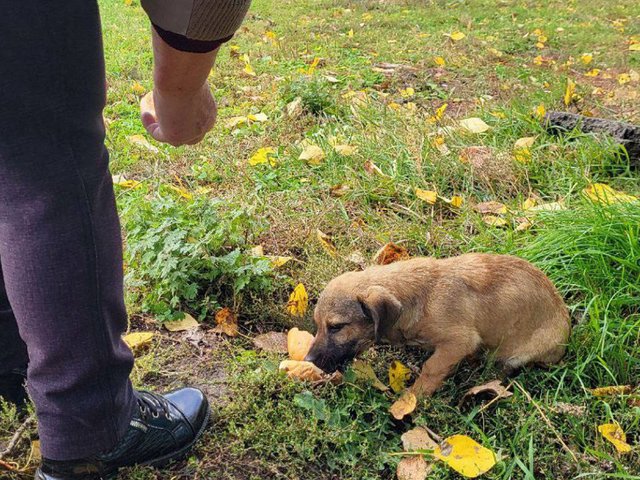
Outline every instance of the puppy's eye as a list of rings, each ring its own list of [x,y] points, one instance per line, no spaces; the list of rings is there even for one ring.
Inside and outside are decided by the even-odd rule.
[[[347,324],[345,323],[341,324],[334,324],[329,326],[328,329],[330,333],[336,333],[343,329]]]

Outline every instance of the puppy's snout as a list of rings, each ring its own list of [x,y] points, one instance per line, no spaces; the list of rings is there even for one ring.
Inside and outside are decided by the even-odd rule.
[[[304,361],[310,362],[315,364],[317,362],[318,358],[318,356],[315,352],[311,351],[305,356]]]

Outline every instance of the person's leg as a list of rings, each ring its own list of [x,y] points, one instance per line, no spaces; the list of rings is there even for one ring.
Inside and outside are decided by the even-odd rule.
[[[127,324],[123,298],[121,240],[102,122],[105,87],[98,5],[92,0],[23,0],[4,4],[0,18],[0,255],[7,295],[29,354],[29,389],[37,411],[43,457],[55,460],[77,459],[113,448],[127,430],[136,405],[128,377],[133,364],[132,354],[120,338]]]

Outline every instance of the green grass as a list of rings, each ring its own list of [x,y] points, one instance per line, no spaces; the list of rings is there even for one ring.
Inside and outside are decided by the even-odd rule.
[[[160,390],[188,383],[202,385],[214,399],[217,420],[188,462],[176,464],[169,473],[140,468],[126,472],[121,478],[290,479],[394,479],[403,431],[424,424],[442,436],[465,433],[499,454],[500,462],[484,477],[495,479],[640,478],[640,409],[625,397],[595,398],[589,388],[640,382],[640,209],[639,204],[595,205],[583,198],[582,189],[597,181],[632,195],[640,195],[640,175],[610,139],[572,132],[560,137],[547,135],[534,114],[536,106],[640,122],[638,80],[620,84],[618,75],[640,71],[640,54],[628,51],[629,42],[640,40],[637,2],[496,1],[340,0],[256,0],[240,33],[221,52],[210,82],[219,104],[219,124],[200,146],[179,149],[157,144],[158,154],[130,142],[128,136],[145,134],[138,118],[138,100],[152,85],[148,25],[138,1],[101,0],[109,87],[106,114],[113,172],[143,183],[138,189],[117,188],[127,251],[128,302],[134,329],[155,329],[158,321],[186,310],[212,325],[212,312],[225,305],[239,312],[241,337],[222,341],[207,329],[204,343],[159,333],[152,348],[138,356],[133,378],[136,385]],[[413,255],[448,256],[470,251],[509,253],[527,258],[544,270],[557,285],[571,310],[574,328],[567,355],[559,366],[524,371],[515,379],[542,410],[552,429],[518,386],[512,386],[514,396],[482,410],[481,405],[457,406],[466,389],[501,375],[491,362],[463,364],[434,397],[421,403],[412,419],[396,423],[386,412],[393,398],[351,378],[344,385],[316,387],[288,381],[276,371],[280,357],[255,352],[250,340],[255,333],[298,326],[313,329],[311,311],[302,319],[289,317],[285,308],[290,291],[300,281],[307,287],[312,305],[328,279],[355,266],[349,259],[354,252],[368,258],[388,240],[403,244]],[[391,361],[398,358],[416,372],[426,357],[421,351],[377,347],[365,355],[383,381]],[[625,429],[634,453],[620,457],[597,432],[596,425],[614,421]],[[567,210],[535,214],[533,227],[521,232],[522,202],[530,197],[540,203],[562,201]],[[503,229],[486,225],[472,206],[488,199],[509,206]],[[415,197],[415,188],[437,190],[442,197],[463,196],[462,208],[427,204]],[[290,255],[295,259],[274,272],[247,250],[260,243],[268,255]],[[317,166],[298,160],[306,140],[323,148],[327,157]],[[457,129],[459,119],[480,116],[492,129],[478,136]],[[261,147],[275,148],[276,165],[249,166],[248,159]],[[514,160],[515,140],[536,135],[529,162]],[[267,113],[269,121],[227,127],[230,117]],[[316,239],[316,228],[332,236],[339,255],[330,257]],[[10,411],[0,416],[0,444],[18,424]],[[577,83],[575,103],[566,108],[563,98],[568,77]],[[430,478],[460,478],[443,464],[436,464]],[[303,109],[298,117],[286,114],[286,105],[300,96]],[[333,144],[357,146],[354,156],[339,155]],[[28,450],[26,442],[17,450],[15,460],[23,466]],[[445,102],[449,106],[439,123],[429,120]],[[331,188],[342,183],[349,188],[343,196],[332,196]],[[245,52],[258,76],[243,73]],[[477,152],[466,162],[470,147],[485,148],[482,165]],[[365,161],[373,162],[384,175],[366,173]],[[444,34],[463,31],[467,37],[456,43]],[[578,463],[559,445],[558,435],[576,455]],[[192,198],[183,198],[171,186],[186,189]],[[541,49],[536,46],[540,32],[548,38]],[[587,65],[580,58],[589,52],[594,60]],[[595,67],[602,71],[595,77],[584,75]],[[441,136],[449,153],[436,147]],[[384,73],[385,63],[401,65]]]

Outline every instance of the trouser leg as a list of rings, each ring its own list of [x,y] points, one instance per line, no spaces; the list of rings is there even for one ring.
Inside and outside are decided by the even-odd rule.
[[[112,448],[127,428],[134,406],[133,390],[128,378],[134,359],[121,338],[127,322],[123,299],[121,237],[104,138],[102,115],[105,99],[105,87],[100,25],[97,4],[92,0],[24,0],[4,3],[0,17],[0,256],[7,295],[29,355],[28,385],[36,407],[43,456],[56,460],[76,459]]]

